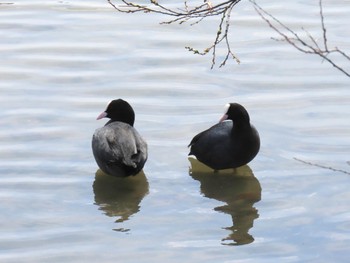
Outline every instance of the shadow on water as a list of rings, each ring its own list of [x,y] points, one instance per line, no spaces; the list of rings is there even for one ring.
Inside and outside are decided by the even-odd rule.
[[[93,184],[93,189],[95,197],[95,204],[99,206],[99,210],[102,210],[107,216],[114,217],[118,217],[115,223],[121,223],[129,219],[130,216],[140,211],[140,204],[142,200],[149,192],[149,185],[146,177],[143,171],[135,176],[125,177],[115,177],[107,175],[98,169],[95,176],[95,180]],[[118,228],[114,231],[126,232],[131,229]]]
[[[257,209],[252,205],[261,200],[261,187],[259,181],[254,175],[250,167],[246,165],[235,169],[224,170],[217,172],[201,163],[195,159],[189,158],[191,163],[190,176],[201,183],[200,188],[201,192],[205,197],[218,200],[227,204],[214,208],[214,210],[228,214],[232,217],[233,226],[223,228],[232,232],[227,237],[222,239],[222,245],[242,245],[251,243],[254,241],[254,237],[248,233],[253,226],[254,220],[259,217]]]

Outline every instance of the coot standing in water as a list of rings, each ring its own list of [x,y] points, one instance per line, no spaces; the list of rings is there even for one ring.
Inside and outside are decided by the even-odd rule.
[[[234,168],[247,164],[256,156],[260,148],[260,140],[259,135],[254,126],[250,124],[250,118],[248,113],[244,107],[237,103],[227,104],[227,113],[221,118],[219,123],[204,131],[196,135],[189,144],[190,150],[189,155],[193,155],[201,162],[215,170]]]
[[[92,149],[96,162],[101,170],[107,174],[114,176],[123,177],[137,174],[142,170],[147,159],[147,144],[133,126],[135,119],[135,114],[133,109],[128,102],[121,99],[117,99],[111,101],[108,105],[106,110],[97,117],[97,120],[106,117],[110,119],[104,126],[96,130],[92,139]]]

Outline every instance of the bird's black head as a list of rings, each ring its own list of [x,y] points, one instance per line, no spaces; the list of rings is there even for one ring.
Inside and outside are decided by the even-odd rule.
[[[232,120],[236,125],[242,125],[242,126],[246,125],[250,123],[250,118],[248,113],[246,109],[241,105],[237,103],[230,103],[226,105],[227,109],[227,111],[221,119],[220,121],[228,120]]]
[[[112,100],[108,105],[105,111],[100,114],[96,119],[100,119],[106,117],[112,119],[107,123],[115,122],[113,121],[118,121],[126,123],[132,126],[134,125],[135,118],[135,114],[133,109],[129,103],[124,100],[120,99],[115,99],[117,100]]]

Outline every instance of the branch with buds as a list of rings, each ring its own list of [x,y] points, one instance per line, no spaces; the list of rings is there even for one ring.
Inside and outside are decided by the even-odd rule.
[[[212,56],[212,63],[211,68],[213,68],[216,63],[217,58],[217,48],[220,44],[224,44],[226,47],[226,52],[225,56],[221,62],[219,67],[223,67],[230,58],[231,58],[240,64],[239,58],[232,52],[229,42],[230,15],[233,8],[240,0],[227,0],[214,5],[209,0],[205,0],[203,3],[190,7],[187,1],[184,1],[182,8],[170,8],[160,3],[156,0],[150,0],[148,4],[139,4],[134,1],[120,0],[123,4],[121,5],[117,5],[111,0],[107,0],[110,5],[114,7],[117,11],[125,13],[135,13],[139,12],[150,13],[155,13],[165,15],[173,18],[160,24],[168,24],[177,23],[182,24],[191,21],[191,26],[199,23],[206,18],[216,16],[220,16],[220,20],[216,32],[215,38],[211,45],[202,51],[200,51],[192,47],[184,47],[189,51],[195,53],[193,54],[205,55],[211,52]]]
[[[217,59],[217,50],[220,45],[226,46],[226,52],[219,66],[220,67],[224,66],[230,58],[240,64],[239,58],[232,52],[230,45],[229,34],[231,13],[234,6],[241,0],[220,0],[218,4],[213,4],[210,0],[206,0],[191,7],[186,0],[183,1],[183,6],[179,8],[169,7],[161,3],[157,0],[149,0],[148,4],[140,4],[137,2],[147,2],[142,0],[107,0],[110,5],[114,7],[117,11],[125,13],[135,13],[139,12],[160,14],[171,18],[170,20],[162,22],[161,24],[168,24],[177,23],[181,24],[191,21],[191,25],[198,24],[206,18],[216,16],[220,16],[215,37],[211,45],[201,51],[192,47],[184,47],[189,51],[204,56],[211,52],[212,58],[212,62],[211,69],[215,66]],[[319,0],[321,26],[322,30],[322,43],[318,43],[315,37],[304,29],[303,32],[306,33],[307,38],[306,40],[271,14],[266,11],[253,0],[249,0],[253,5],[256,11],[265,22],[276,32],[280,35],[280,39],[272,38],[277,41],[283,41],[289,44],[301,52],[308,54],[313,54],[321,57],[347,76],[350,77],[350,72],[346,70],[334,60],[330,58],[330,54],[336,54],[349,62],[350,56],[336,47],[329,48],[326,29],[324,19],[322,4],[322,0]],[[116,1],[120,1],[121,5],[116,5]]]
[[[328,57],[330,54],[334,53],[339,55],[346,60],[350,62],[350,57],[344,52],[336,47],[332,48],[328,47],[327,31],[325,26],[322,3],[322,0],[319,0],[320,16],[320,22],[322,30],[322,43],[318,43],[315,37],[302,27],[303,32],[306,33],[307,39],[303,38],[298,34],[275,17],[269,13],[260,6],[253,0],[249,0],[253,4],[256,11],[265,22],[282,38],[271,38],[277,41],[282,41],[286,42],[301,52],[307,54],[311,54],[318,55],[337,69],[350,78],[350,72],[346,70],[334,60]]]

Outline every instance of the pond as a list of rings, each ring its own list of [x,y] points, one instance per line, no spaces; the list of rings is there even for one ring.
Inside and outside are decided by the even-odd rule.
[[[249,1],[242,1],[232,10],[230,43],[241,64],[229,61],[225,67],[211,69],[211,57],[194,55],[186,50],[185,45],[204,50],[213,40],[218,18],[213,17],[195,25],[185,24],[159,25],[168,18],[159,15],[118,13],[105,1],[55,1],[13,0],[0,4],[1,97],[0,144],[0,179],[1,213],[0,262],[263,262],[347,262],[350,249],[350,162],[350,99],[349,78],[317,56],[303,54],[284,42],[274,41],[270,37],[278,37],[258,15]],[[261,136],[261,149],[256,158],[247,165],[230,172],[213,173],[194,161],[193,168],[188,158],[188,144],[194,135],[218,122],[227,102],[237,102],[245,106]],[[135,126],[148,143],[149,158],[141,174],[125,180],[107,177],[100,174],[91,151],[92,133],[106,122],[95,119],[110,100],[122,97],[132,105],[136,113]],[[258,4],[298,32],[302,26],[319,39],[323,36],[320,26],[318,1],[300,1],[284,3],[268,0]],[[330,47],[337,46],[350,54],[348,30],[350,6],[348,1],[324,1],[325,20]],[[349,61],[340,61],[348,69]],[[222,45],[217,51],[225,51]]]

